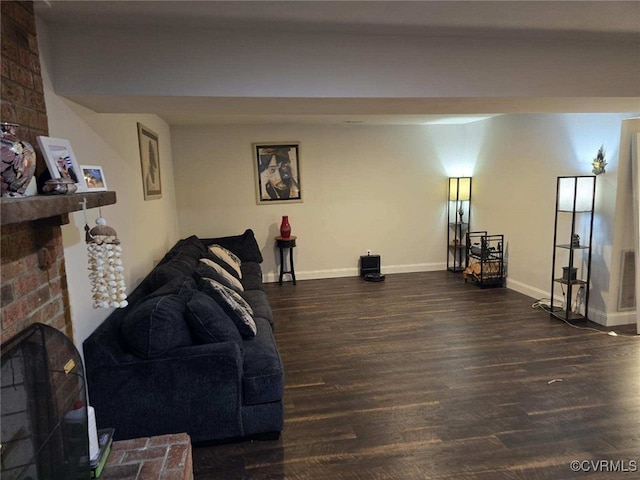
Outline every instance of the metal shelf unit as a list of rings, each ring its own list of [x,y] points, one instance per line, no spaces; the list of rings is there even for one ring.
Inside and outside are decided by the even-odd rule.
[[[550,304],[550,316],[571,323],[587,322],[590,287],[593,229],[596,180],[596,176],[571,176],[569,177],[558,177],[557,181],[552,274]],[[562,293],[562,300],[559,304],[559,293]]]

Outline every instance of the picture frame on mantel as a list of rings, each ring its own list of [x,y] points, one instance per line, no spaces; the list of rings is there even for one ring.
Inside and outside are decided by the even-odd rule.
[[[279,143],[256,143],[252,144],[254,152],[254,169],[256,189],[256,198],[259,205],[279,203],[303,203],[300,168],[299,142],[281,142]]]
[[[90,192],[99,191],[107,191],[107,186],[105,177],[101,166],[93,165],[80,165],[81,170],[83,179],[86,187],[86,191]]]
[[[44,136],[38,136],[37,140],[44,157],[49,172],[52,179],[58,179],[63,178],[70,179],[75,183],[77,192],[82,192],[87,191],[86,185],[82,177],[81,170],[69,141],[65,139],[56,138]]]
[[[139,144],[141,165],[141,170],[143,186],[144,200],[152,200],[162,198],[161,174],[159,152],[159,138],[157,133],[140,123],[137,123]]]

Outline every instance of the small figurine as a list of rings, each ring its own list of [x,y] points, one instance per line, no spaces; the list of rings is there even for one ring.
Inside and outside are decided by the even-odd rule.
[[[595,176],[603,173],[605,173],[605,167],[607,163],[605,159],[605,153],[602,145],[598,151],[596,157],[592,163],[593,168],[592,172]]]
[[[578,234],[574,234],[572,238],[572,245],[571,243],[572,248],[579,248],[580,246],[580,237]]]

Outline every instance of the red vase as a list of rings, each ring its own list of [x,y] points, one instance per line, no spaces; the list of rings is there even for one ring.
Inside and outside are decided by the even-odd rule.
[[[291,227],[289,223],[288,216],[282,216],[282,221],[280,227],[280,236],[283,238],[289,238],[291,234]]]

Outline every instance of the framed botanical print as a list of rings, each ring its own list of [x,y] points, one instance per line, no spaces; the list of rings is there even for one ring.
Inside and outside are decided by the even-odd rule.
[[[302,191],[300,170],[299,143],[295,142],[285,142],[281,143],[254,143],[254,168],[256,187],[257,204],[284,203],[302,202]]]
[[[142,124],[138,123],[138,134],[143,186],[144,200],[150,200],[162,198],[162,191],[159,152],[159,140],[157,134]]]

